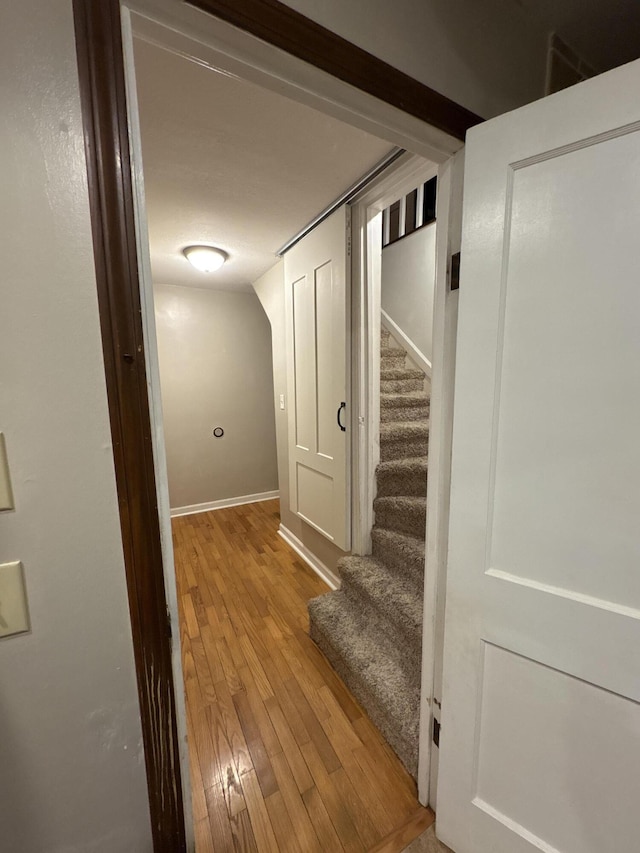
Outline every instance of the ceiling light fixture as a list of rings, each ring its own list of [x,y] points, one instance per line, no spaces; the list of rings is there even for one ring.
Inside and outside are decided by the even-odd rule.
[[[186,247],[183,251],[183,254],[192,265],[197,269],[203,272],[208,273],[213,272],[221,268],[228,258],[227,253],[220,249],[208,246],[196,245]]]

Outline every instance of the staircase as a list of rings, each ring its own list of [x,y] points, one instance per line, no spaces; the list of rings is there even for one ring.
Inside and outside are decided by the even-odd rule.
[[[375,524],[372,531],[373,551],[371,556],[347,556],[338,562],[342,584],[340,589],[311,600],[309,604],[310,634],[356,697],[414,778],[417,772],[422,620],[426,513],[427,460],[429,421],[428,379],[421,370],[406,366],[406,352],[397,346],[383,329],[381,340],[380,464],[376,470],[377,496],[374,502]]]

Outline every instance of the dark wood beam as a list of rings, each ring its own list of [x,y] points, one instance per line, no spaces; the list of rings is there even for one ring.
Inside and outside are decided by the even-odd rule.
[[[188,0],[188,4],[229,23],[367,93],[463,141],[466,131],[483,119],[434,90],[301,14],[278,0]]]

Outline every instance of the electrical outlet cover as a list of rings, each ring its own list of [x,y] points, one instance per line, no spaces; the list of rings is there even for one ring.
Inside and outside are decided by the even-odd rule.
[[[0,432],[0,511],[10,510],[14,510],[14,502],[10,478],[6,448],[4,434]]]
[[[16,561],[0,565],[0,638],[30,631],[30,625],[23,569],[21,562]]]

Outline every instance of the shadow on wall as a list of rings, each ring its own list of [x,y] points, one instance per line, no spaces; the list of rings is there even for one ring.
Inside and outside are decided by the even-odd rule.
[[[30,746],[19,735],[6,711],[6,707],[0,695],[0,850],[15,853],[33,853],[46,850],[46,841],[34,804],[40,801],[37,772],[36,768],[31,769],[30,754]],[[0,639],[0,644],[11,642],[12,638]],[[10,815],[11,821],[5,818]]]

